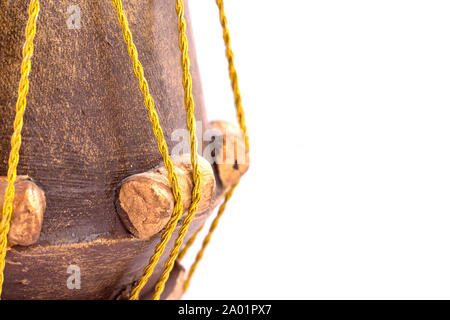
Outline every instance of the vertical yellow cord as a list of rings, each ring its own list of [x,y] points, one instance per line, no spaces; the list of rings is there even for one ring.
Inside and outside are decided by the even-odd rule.
[[[176,260],[189,226],[198,209],[198,204],[201,197],[201,174],[198,165],[197,147],[196,128],[194,110],[194,102],[192,94],[192,80],[190,72],[190,61],[188,53],[188,42],[186,34],[186,22],[184,16],[184,6],[182,0],[176,0],[176,7],[179,37],[179,46],[181,51],[181,55],[180,59],[183,72],[183,83],[187,125],[190,136],[191,161],[193,170],[193,180],[194,184],[192,192],[192,199],[188,213],[182,224],[175,242],[174,246],[170,252],[169,257],[165,263],[162,274],[156,286],[152,299],[159,300],[164,288],[166,282],[168,278]]]
[[[19,162],[19,154],[21,143],[21,132],[23,125],[23,117],[25,112],[28,92],[29,88],[29,81],[28,77],[31,70],[31,58],[34,50],[33,43],[36,31],[36,24],[39,11],[40,5],[38,0],[31,0],[28,11],[28,19],[25,32],[26,38],[22,53],[21,74],[16,105],[16,113],[14,123],[14,130],[11,139],[11,150],[9,156],[7,176],[8,184],[5,193],[0,224],[0,296],[1,298],[2,289],[4,278],[4,273],[7,245],[7,237],[10,227],[10,223],[12,215],[13,203],[15,192],[14,184],[16,179],[18,162]]]
[[[215,0],[219,10],[220,20],[222,28],[225,47],[226,59],[227,57],[230,81],[234,96],[235,106],[238,120],[242,133],[244,136],[246,148],[249,150],[249,142],[248,138],[244,112],[242,105],[242,101],[238,81],[237,73],[234,64],[234,55],[230,43],[230,36],[227,24],[227,20],[225,14],[223,0]],[[217,215],[211,225],[208,233],[203,240],[201,248],[197,254],[194,262],[190,269],[186,280],[184,284],[184,293],[188,288],[192,277],[199,263],[203,256],[204,252],[210,241],[211,237],[217,226],[219,221],[225,210],[227,204],[239,182],[239,181],[226,193],[224,201],[220,207]],[[194,234],[192,241],[190,239],[180,255],[180,259],[184,256],[194,240],[198,233],[198,232]]]
[[[174,171],[173,164],[169,154],[168,149],[158,117],[155,108],[154,101],[149,92],[148,84],[144,75],[143,68],[139,60],[137,51],[132,38],[132,34],[129,28],[127,19],[122,7],[122,0],[112,0],[112,2],[117,14],[118,20],[122,30],[124,40],[126,44],[129,55],[133,65],[133,69],[136,76],[139,81],[139,86],[144,98],[145,106],[148,111],[148,115],[153,127],[153,131],[158,143],[158,147],[163,159],[165,167],[168,172],[169,181],[170,181],[175,202],[173,213],[164,231],[152,257],[150,258],[149,263],[144,270],[142,276],[138,281],[137,285],[132,290],[130,299],[135,300],[139,298],[139,294],[142,289],[153,272],[155,267],[164,251],[165,247],[171,236],[183,212],[182,196],[177,177]]]
[[[205,225],[205,223],[203,223],[189,239],[186,243],[184,247],[180,252],[177,259],[180,261],[182,260],[191,246],[192,246],[196,239],[198,235],[201,231]]]
[[[203,256],[204,252],[210,241],[213,233],[217,227],[220,219],[225,211],[227,204],[239,182],[238,182],[226,193],[224,201],[220,207],[217,215],[213,221],[207,234],[204,239],[202,243],[202,247],[197,254],[194,262],[190,268],[188,275],[184,283],[183,288],[184,293],[188,288],[193,275],[199,263]]]
[[[231,48],[230,41],[230,37],[229,30],[227,24],[227,19],[225,14],[223,0],[215,0],[219,10],[220,20],[223,32],[223,38],[226,50],[225,49],[226,56],[228,63],[229,76],[234,96],[235,106],[238,121],[243,135],[244,135],[245,143],[247,150],[249,150],[249,142],[245,118],[244,109],[243,110],[241,95],[238,82],[238,78],[236,70],[234,64],[234,54]]]

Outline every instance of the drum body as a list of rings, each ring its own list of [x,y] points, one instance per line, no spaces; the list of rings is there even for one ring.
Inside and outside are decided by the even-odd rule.
[[[115,299],[138,279],[160,239],[160,233],[145,241],[135,238],[125,229],[116,211],[115,204],[118,186],[125,177],[154,168],[162,161],[143,100],[111,1],[80,0],[76,2],[64,0],[42,0],[38,19],[27,106],[24,119],[23,135],[18,174],[31,176],[45,193],[47,206],[39,240],[31,246],[15,246],[9,249],[6,257],[5,278],[2,299]],[[186,122],[175,1],[157,0],[124,0],[124,8],[159,117],[170,151],[178,142],[170,138],[176,129],[186,129]],[[21,52],[25,38],[28,0],[5,1],[1,0],[0,8],[0,175],[6,175],[20,71]],[[206,124],[206,118],[188,11],[184,13],[187,21],[196,120]],[[160,274],[169,250],[165,251],[143,293],[151,291]],[[186,238],[205,220],[209,211],[196,216]],[[68,284],[74,272],[79,272],[81,284],[79,289]],[[168,248],[173,246],[173,236]]]

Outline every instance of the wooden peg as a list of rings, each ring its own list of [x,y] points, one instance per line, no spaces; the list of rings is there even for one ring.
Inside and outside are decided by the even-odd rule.
[[[15,184],[15,195],[13,203],[13,209],[9,232],[8,235],[8,246],[18,245],[27,246],[34,244],[39,238],[42,226],[44,213],[46,206],[46,201],[44,192],[34,183],[30,177],[26,176],[17,176]],[[0,179],[0,204],[3,206],[5,192],[8,184],[7,177],[2,176]]]
[[[221,134],[222,139],[221,143],[214,148],[215,152],[215,161],[220,181],[224,187],[229,187],[236,183],[247,171],[249,167],[249,152],[245,145],[244,137],[240,129],[236,126],[230,123],[223,121],[214,121],[209,123],[209,128],[216,130]]]
[[[121,184],[118,198],[116,204],[117,210],[124,224],[133,235],[141,239],[147,239],[162,230],[169,220],[172,214],[174,206],[174,199],[171,186],[168,179],[167,169],[162,165],[155,169],[128,177]],[[182,193],[182,198],[184,211],[188,210],[191,202],[191,195],[193,186],[192,173],[192,167],[189,154],[176,157],[173,159],[174,167]],[[215,180],[213,170],[209,162],[199,155],[198,165],[202,176],[201,193],[201,199],[198,206],[198,212],[205,211],[210,207],[215,188]]]

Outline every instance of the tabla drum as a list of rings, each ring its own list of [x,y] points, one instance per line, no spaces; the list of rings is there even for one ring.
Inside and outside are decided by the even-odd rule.
[[[4,269],[2,299],[126,299],[142,275],[161,238],[174,209],[174,197],[153,129],[123,36],[117,13],[111,1],[87,1],[46,0],[41,2],[37,22],[25,114],[23,120],[22,139]],[[134,43],[137,49],[168,149],[173,150],[180,142],[177,132],[188,132],[180,44],[180,33],[175,1],[156,0],[150,1],[130,0],[123,3]],[[0,189],[2,198],[8,185],[7,171],[23,53],[30,0],[0,1],[0,176]],[[188,42],[199,155],[198,169],[202,173],[201,196],[197,211],[186,233],[183,246],[224,198],[225,194],[247,169],[247,163],[235,163],[219,166],[207,161],[199,151],[205,147],[204,132],[213,127],[223,133],[228,123],[207,121],[188,10],[185,5],[186,33]],[[171,156],[182,192],[184,217],[188,210],[193,187],[192,166],[182,151],[179,156]],[[174,233],[140,294],[141,299],[151,298],[182,223],[182,218],[176,225]],[[180,298],[180,284],[185,276],[184,269],[176,261],[160,298]],[[237,142],[220,144],[222,149],[235,149],[241,138],[237,133]]]

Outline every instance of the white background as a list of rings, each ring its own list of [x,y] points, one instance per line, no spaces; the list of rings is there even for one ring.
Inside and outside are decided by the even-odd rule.
[[[184,298],[191,299],[232,299],[403,298],[450,298],[450,2],[446,1],[381,0],[371,1],[299,1],[227,0],[225,4],[248,123],[251,148],[251,167],[236,192]],[[190,7],[205,98],[209,119],[236,120],[215,1],[191,0]],[[187,267],[197,246],[184,262]]]

